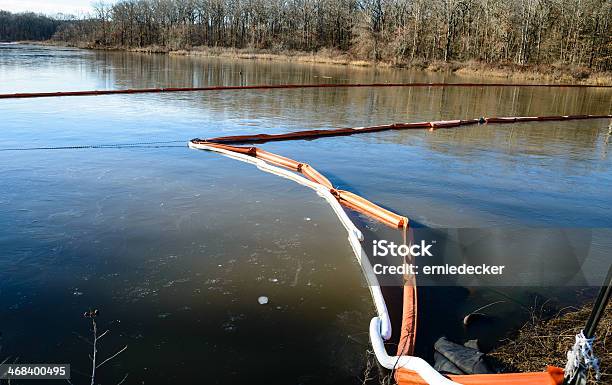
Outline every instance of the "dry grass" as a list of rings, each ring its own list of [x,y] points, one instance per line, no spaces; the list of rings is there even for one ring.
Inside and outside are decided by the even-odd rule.
[[[242,49],[214,47],[196,47],[189,49],[185,49],[168,52],[172,55],[183,55],[224,57],[237,59],[270,60],[309,63],[343,65],[366,67],[372,66],[398,68],[406,68],[436,72],[448,72],[463,76],[487,78],[503,78],[517,81],[521,80],[604,85],[612,85],[612,73],[606,72],[595,72],[583,67],[563,65],[537,65],[523,66],[511,64],[487,64],[474,61],[462,62],[442,62],[438,61],[428,62],[419,61],[409,62],[398,60],[373,62],[339,50],[325,49],[310,53],[297,51],[277,50]]]
[[[586,67],[561,64],[543,65],[491,64],[470,61],[465,63],[456,63],[456,68],[454,72],[459,75],[476,76],[484,76],[517,80],[540,81],[544,81],[566,83],[576,83],[600,85],[612,85],[612,73],[608,72],[595,72]]]
[[[150,53],[169,53],[171,52],[169,48],[156,45],[152,45],[154,46],[140,47],[130,48],[126,50],[133,52]]]
[[[189,49],[183,49],[168,52],[172,55],[197,56],[222,57],[237,59],[266,60],[284,61],[310,63],[347,65],[368,66],[373,64],[366,61],[355,60],[350,56],[345,53],[334,50],[321,50],[315,53],[311,53],[298,51],[282,50],[237,49],[233,48],[209,47],[202,46]]]
[[[591,306],[589,305],[578,310],[574,310],[560,314],[547,321],[543,321],[540,313],[533,312],[531,321],[524,325],[519,331],[517,336],[489,354],[499,370],[506,372],[543,371],[547,364],[564,367],[566,360],[566,353],[574,343],[576,334],[583,328],[591,311]],[[607,309],[599,325],[594,346],[595,354],[600,358],[601,384],[612,384],[612,303]],[[594,384],[594,376],[590,373],[589,383]]]

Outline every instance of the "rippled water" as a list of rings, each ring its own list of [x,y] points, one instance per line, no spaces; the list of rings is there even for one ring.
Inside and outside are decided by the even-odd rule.
[[[88,373],[90,346],[80,337],[89,338],[89,323],[81,314],[90,307],[100,309],[99,328],[112,330],[99,348],[103,357],[128,344],[128,350],[99,371],[100,381],[110,384],[129,372],[129,383],[209,382],[214,383],[359,383],[366,358],[368,322],[373,313],[370,296],[346,239],[346,233],[326,204],[310,190],[217,155],[185,148],[189,138],[251,133],[268,133],[398,122],[498,116],[611,113],[611,91],[596,89],[488,88],[318,89],[97,96],[0,101],[0,334],[0,359],[19,356],[20,362],[68,362],[76,372]],[[266,149],[312,164],[341,188],[353,191],[413,219],[419,225],[438,227],[535,226],[612,228],[612,161],[609,152],[608,120],[470,126],[457,130],[380,132],[359,136],[264,144]],[[0,44],[0,93],[16,92],[211,85],[347,82],[466,81],[455,77],[394,70],[92,51]],[[509,294],[529,305],[530,291],[521,289],[511,293],[482,289],[471,293],[454,290],[422,306],[432,317],[442,312],[424,341],[444,332],[457,338],[472,336],[460,327],[461,314]],[[99,149],[5,151],[38,147],[141,143],[135,146]],[[521,322],[519,317],[499,322],[488,336],[492,342]],[[390,231],[362,217],[359,225],[378,235]],[[500,320],[517,311],[510,305],[497,309]],[[73,374],[73,382],[85,383],[86,375]],[[268,305],[258,305],[258,296],[268,296]],[[575,295],[566,293],[563,300],[571,302]]]

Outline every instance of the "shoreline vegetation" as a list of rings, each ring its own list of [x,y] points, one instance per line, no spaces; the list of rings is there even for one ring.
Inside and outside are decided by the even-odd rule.
[[[398,69],[405,69],[438,73],[451,73],[455,75],[476,78],[487,79],[537,82],[566,83],[592,85],[612,85],[612,72],[604,72],[594,71],[584,67],[560,64],[550,65],[521,65],[509,63],[501,64],[484,63],[473,60],[464,62],[424,61],[412,62],[395,60],[391,61],[377,61],[362,59],[354,56],[347,52],[331,49],[322,49],[316,52],[246,48],[209,47],[203,46],[174,49],[157,45],[141,47],[106,46],[83,42],[76,43],[56,40],[36,41],[18,41],[22,44],[68,47],[93,50],[122,51],[149,54],[163,54],[175,56],[210,57],[233,59],[273,61],[333,65]]]
[[[30,13],[15,14],[0,10],[0,41],[51,41],[83,48],[120,50],[177,55],[205,56],[345,65],[409,68],[471,76],[554,82],[612,85],[612,6],[609,0],[561,0],[557,1],[525,0],[283,0],[253,1],[218,0],[98,0],[93,3],[90,13],[78,17],[58,14],[52,17]]]
[[[496,369],[502,372],[517,372],[540,371],[544,370],[546,365],[564,367],[567,360],[567,352],[574,343],[576,334],[583,328],[590,314],[592,305],[589,303],[577,309],[573,308],[563,311],[551,318],[547,318],[542,315],[543,311],[532,311],[530,320],[516,333],[507,340],[502,341],[502,345],[487,354],[493,362]],[[605,384],[612,382],[612,302],[607,308],[596,332],[594,347],[595,354],[599,359],[601,378],[598,383]],[[594,373],[590,372],[588,376],[588,384],[596,385]]]

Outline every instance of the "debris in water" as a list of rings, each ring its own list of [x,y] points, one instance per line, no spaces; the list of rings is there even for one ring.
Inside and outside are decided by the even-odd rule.
[[[260,296],[258,299],[258,301],[260,305],[264,305],[268,303],[269,301],[268,297],[264,296]]]
[[[233,332],[237,330],[237,326],[233,324],[230,322],[225,322],[222,326],[224,330],[224,331],[229,332]]]
[[[84,312],[83,316],[86,318],[96,318],[99,314],[99,310],[97,309],[93,310],[91,310]]]
[[[483,320],[487,318],[487,315],[483,313],[471,313],[466,316],[465,316],[463,320],[463,325],[468,326],[475,322],[479,320]]]

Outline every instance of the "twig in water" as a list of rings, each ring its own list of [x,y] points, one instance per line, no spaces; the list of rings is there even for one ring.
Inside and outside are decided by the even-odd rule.
[[[107,330],[99,336],[98,339],[99,340],[105,336],[109,331],[110,330]]]
[[[472,320],[477,317],[483,317],[486,315],[484,314],[479,312],[494,305],[506,302],[503,300],[498,300],[500,301],[493,302],[479,308],[473,311],[464,317],[463,322],[466,326],[471,323]]]
[[[92,364],[91,385],[94,385],[95,379],[96,362],[97,346],[98,337],[97,336],[97,325],[93,316],[92,318],[92,323],[94,339],[93,342],[93,355],[91,356]]]
[[[10,357],[11,356],[7,357],[1,362],[0,361],[0,365],[1,365],[7,362],[10,358]]]
[[[126,350],[127,350],[128,346],[126,344],[126,346],[116,353],[110,357],[108,358],[98,365],[95,367],[97,368],[101,367],[104,364],[108,362],[119,355],[120,354]]]
[[[129,373],[127,373],[123,378],[117,385],[119,385],[123,384],[129,375]]]
[[[14,361],[13,359],[13,364],[16,364],[18,362],[19,358],[20,357],[16,357]],[[7,379],[7,385],[10,385],[11,383],[11,379],[9,379],[11,378]]]
[[[113,359],[125,351],[128,347],[127,345],[123,348],[111,356],[104,360],[98,364],[97,361],[98,358],[97,355],[98,342],[105,336],[110,332],[107,330],[102,333],[98,335],[98,330],[96,321],[96,317],[100,314],[99,313],[98,309],[85,312],[83,316],[90,319],[92,324],[93,341],[91,342],[82,337],[77,334],[77,336],[84,340],[92,345],[92,354],[89,356],[92,362],[91,372],[90,379],[90,385],[95,385],[96,371],[100,367]],[[128,376],[127,373],[123,378],[117,385],[120,385],[124,383]],[[66,381],[72,385],[72,383],[68,380]]]
[[[372,379],[374,379],[375,378],[371,376],[373,365],[371,356],[374,354],[369,350],[367,350],[366,353],[367,354],[366,359],[366,366],[364,370],[363,375],[364,376],[361,382],[361,385],[368,385]]]

